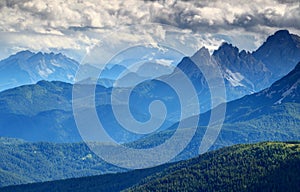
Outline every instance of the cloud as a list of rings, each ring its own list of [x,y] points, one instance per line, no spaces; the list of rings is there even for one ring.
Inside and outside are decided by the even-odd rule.
[[[130,0],[128,1],[88,0],[4,0],[0,2],[0,49],[7,49],[3,53],[9,52],[17,47],[22,48],[26,48],[34,50],[43,49],[72,50],[88,50],[87,46],[91,46],[104,36],[120,27],[134,25],[139,27],[133,27],[135,31],[128,30],[128,34],[120,34],[118,38],[128,38],[124,40],[138,41],[136,39],[151,38],[164,38],[164,31],[158,28],[157,30],[142,28],[143,24],[151,23],[164,24],[176,27],[188,33],[193,33],[200,38],[199,42],[195,42],[194,48],[198,48],[200,43],[212,48],[217,46],[216,40],[221,41],[226,39],[231,41],[241,48],[252,50],[269,35],[279,29],[285,28],[290,30],[291,32],[299,34],[300,30],[300,4],[298,0],[255,0],[250,3],[246,3],[240,0],[217,0],[211,1],[207,0],[201,1],[196,0],[184,1],[140,1]],[[250,44],[253,39],[257,42]],[[7,41],[14,39],[11,43]],[[138,37],[135,34],[142,35]],[[221,40],[220,37],[226,37]]]
[[[172,65],[173,61],[174,60],[160,59],[156,59],[155,62],[162,65],[168,66]]]

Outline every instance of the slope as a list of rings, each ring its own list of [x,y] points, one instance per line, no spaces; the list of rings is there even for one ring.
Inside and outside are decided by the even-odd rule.
[[[11,185],[28,183],[62,179],[87,176],[96,175],[107,173],[125,171],[122,169],[104,162],[89,149],[85,143],[61,143],[59,144],[42,142],[38,143],[32,143],[14,139],[4,138],[0,138],[0,186],[4,186]]]
[[[24,191],[28,191],[32,192],[37,191],[70,191],[79,192],[83,191],[87,192],[92,191],[119,191],[131,187],[125,191],[258,191],[269,191],[273,190],[294,191],[298,189],[300,175],[299,171],[300,159],[300,144],[297,142],[265,142],[261,143],[248,145],[237,145],[206,153],[195,158],[173,164],[168,164],[157,167],[123,173],[64,180],[42,183],[6,187],[0,189],[0,191]]]
[[[297,191],[300,180],[298,169],[300,168],[300,144],[296,142],[286,143],[281,143],[268,142],[259,144],[245,145],[239,145],[222,149],[217,151],[211,152],[190,160],[181,162],[153,176],[146,179],[141,183],[127,191]]]

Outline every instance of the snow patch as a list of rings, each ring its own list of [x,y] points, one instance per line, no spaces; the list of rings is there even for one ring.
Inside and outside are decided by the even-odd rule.
[[[39,67],[38,72],[38,73],[41,77],[46,78],[51,74],[55,71],[48,68],[44,69],[40,69]]]
[[[280,99],[274,103],[275,105],[280,104],[283,102],[281,101],[285,98],[282,98]]]
[[[273,104],[281,104],[283,99],[284,99],[288,96],[292,94],[293,91],[297,88],[300,83],[300,79],[298,79],[297,82],[296,82],[286,91],[282,94],[282,98],[281,98],[277,101]]]
[[[68,79],[73,81],[74,80],[74,76],[70,74],[67,74],[67,77]]]
[[[92,154],[87,154],[86,156],[81,158],[81,160],[92,159],[92,157],[93,159]]]
[[[293,91],[294,90],[297,88],[300,83],[300,79],[298,79],[297,82],[296,82],[286,91],[281,95],[284,97],[285,97],[291,94]]]
[[[174,60],[162,59],[156,59],[155,62],[164,66],[168,66],[172,65],[173,61]]]
[[[229,81],[231,85],[235,87],[240,86],[244,86],[241,82],[244,78],[244,76],[237,72],[233,73],[231,70],[227,69],[225,71],[224,77]]]
[[[59,63],[54,60],[52,62],[51,60],[51,65],[55,66],[56,67],[62,67],[60,63]]]

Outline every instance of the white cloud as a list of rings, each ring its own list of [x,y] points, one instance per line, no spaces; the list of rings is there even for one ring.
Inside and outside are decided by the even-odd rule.
[[[135,43],[145,39],[155,42],[157,38],[164,39],[166,31],[159,27],[149,29],[141,27],[144,24],[150,23],[167,24],[176,27],[190,35],[191,31],[199,38],[192,46],[196,49],[205,44],[208,48],[213,49],[220,44],[220,34],[225,35],[231,42],[241,48],[252,50],[268,36],[277,30],[283,28],[289,29],[291,32],[299,34],[300,30],[300,4],[298,0],[293,1],[271,0],[255,0],[250,3],[246,3],[240,0],[225,0],[211,1],[207,0],[201,1],[196,0],[184,1],[137,1],[133,0],[125,1],[113,0],[111,1],[105,0],[4,0],[0,2],[0,46],[2,57],[14,50],[21,48],[26,48],[34,50],[45,50],[49,49],[62,50],[73,50],[82,56],[89,47],[96,43],[99,38],[104,38],[111,31],[123,26],[136,25],[127,30],[127,35],[124,30],[111,40],[116,41],[123,38],[124,43],[131,41]],[[182,34],[180,37],[182,41],[187,41]],[[253,38],[256,42],[252,43]]]
[[[168,66],[172,65],[173,61],[174,60],[160,59],[156,59],[155,62],[162,65],[167,66]]]

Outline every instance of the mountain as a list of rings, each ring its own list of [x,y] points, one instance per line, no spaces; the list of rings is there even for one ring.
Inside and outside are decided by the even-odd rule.
[[[218,50],[214,51],[213,57],[219,64],[222,70],[226,85],[227,90],[229,90],[229,94],[227,94],[230,100],[240,97],[240,96],[255,92],[267,87],[273,82],[270,81],[271,73],[268,68],[265,67],[264,63],[256,60],[252,54],[243,50],[239,52],[239,49],[228,43],[223,43]]]
[[[0,62],[0,80],[1,84],[0,86],[0,90],[4,90],[26,84],[31,84],[41,80],[48,80],[50,81],[57,80],[55,81],[73,82],[79,65],[76,61],[69,58],[64,55],[60,54],[50,53],[43,53],[41,52],[35,53],[28,51],[21,51],[1,61]]]
[[[41,81],[33,85],[26,85],[12,89],[7,90],[0,93],[0,128],[1,136],[20,138],[31,141],[63,141],[63,140],[76,142],[75,141],[81,140],[78,131],[73,127],[76,127],[72,112],[72,106],[71,102],[72,96],[72,85],[68,83]]]
[[[32,84],[42,80],[53,81],[60,81],[74,84],[76,76],[76,81],[82,81],[89,84],[88,78],[98,78],[98,84],[107,87],[112,87],[114,80],[116,80],[120,74],[125,73],[133,72],[136,78],[141,79],[151,79],[162,75],[171,73],[171,67],[160,64],[152,64],[146,63],[140,66],[135,71],[131,71],[121,64],[107,64],[100,74],[100,68],[97,66],[89,64],[85,64],[80,66],[81,71],[80,76],[76,74],[80,64],[76,61],[60,53],[56,54],[52,52],[50,53],[41,53],[43,52],[34,53],[28,50],[24,50],[12,55],[5,59],[0,61],[0,91],[27,84]],[[133,85],[133,83],[127,83],[121,87],[127,86],[128,87]],[[149,74],[149,67],[156,72]]]
[[[235,99],[257,91],[272,83],[272,75],[274,71],[265,64],[263,59],[258,60],[257,54],[262,52],[264,46],[270,44],[274,45],[281,42],[273,39],[280,39],[282,35],[295,44],[298,40],[297,36],[280,30],[272,36],[254,53],[243,51],[225,42],[211,55],[206,48],[202,48],[190,57],[184,57],[179,63],[172,73],[142,82],[135,87],[119,87],[113,88],[118,94],[113,97],[119,107],[125,108],[130,102],[130,111],[135,119],[144,122],[150,119],[149,105],[152,101],[159,100],[165,103],[167,109],[166,120],[157,130],[154,134],[167,129],[180,120],[182,106],[185,110],[184,119],[208,111],[213,107],[211,101],[211,90],[218,92],[221,88],[220,79],[215,73],[219,65],[221,69],[221,77],[225,82],[227,100]],[[16,137],[31,141],[41,141],[70,142],[81,141],[75,122],[72,109],[72,85],[56,81],[40,81],[36,84],[23,86],[0,92],[0,136]],[[280,129],[285,126],[289,129],[298,124],[298,117],[297,102],[287,103],[288,97],[282,96],[276,102],[283,98],[283,104],[277,105],[269,102],[269,98],[258,98],[263,102],[257,106],[265,108],[256,108],[254,104],[244,98],[234,104],[228,104],[224,130],[228,127],[235,127],[239,128],[244,126],[247,130],[251,131],[253,126],[258,128],[263,126],[270,131]],[[111,94],[112,90],[109,85],[114,80],[102,79],[102,83],[109,86],[96,85],[96,104],[98,115],[102,117],[105,127],[110,128],[106,130],[117,140],[125,143],[149,136],[149,135],[132,133],[121,127],[116,118],[111,104],[112,100]],[[60,57],[70,61],[61,54],[35,54],[25,50],[0,62],[13,64],[0,66],[28,66],[31,62],[38,66],[46,60],[49,66],[56,65],[54,61]],[[200,107],[199,112],[195,109],[195,97],[184,98],[185,105],[181,106],[181,101],[175,89],[162,81],[171,82],[179,86],[185,94],[191,93],[181,73],[186,74],[196,91]],[[89,80],[90,71],[97,74],[98,67],[84,65],[83,70],[83,80],[78,83],[82,86],[92,86],[93,79]],[[292,63],[297,57],[298,43],[297,46],[285,47],[294,51],[285,52],[285,57],[291,57],[290,65],[297,65]],[[120,66],[109,66],[106,72],[115,74],[126,68]],[[136,70],[148,76],[149,66],[141,66]],[[285,135],[281,132],[280,137],[274,136],[270,138],[289,139],[292,131]],[[140,76],[129,70],[130,79],[140,80]],[[205,126],[204,120],[208,118],[210,111],[205,115],[201,115],[202,121],[198,126]],[[154,119],[159,120],[164,117],[159,114],[153,113]],[[275,49],[269,46],[270,55],[276,56]],[[129,101],[126,100],[127,92],[131,90]],[[253,96],[249,96],[253,102],[259,103]],[[127,114],[122,112],[119,116],[127,118]],[[285,67],[285,63],[277,63],[277,64]],[[278,122],[279,117],[286,121]],[[225,102],[220,98],[217,103]],[[287,82],[281,86],[289,86]],[[287,46],[282,43],[277,46]],[[287,89],[295,90],[290,87],[285,88]],[[267,114],[273,114],[273,118]],[[129,82],[124,79],[125,84]],[[206,76],[203,74],[211,74]]]
[[[296,67],[291,72],[281,79],[272,84],[272,86],[257,93],[245,96],[237,100],[226,103],[226,110],[224,123],[218,137],[210,150],[235,144],[246,143],[251,143],[265,141],[277,141],[300,140],[300,102],[299,98],[300,88],[300,63],[298,63]],[[199,123],[196,133],[189,144],[182,153],[177,156],[174,160],[178,160],[187,159],[196,156],[199,152],[199,147],[206,131],[208,122],[211,114],[211,110],[199,116],[195,116],[182,120],[181,124],[189,125],[189,122],[192,122],[198,119]],[[147,148],[159,145],[172,136],[179,123],[176,123],[167,130],[159,133],[148,136],[136,141],[128,145],[140,148]],[[218,107],[223,107],[224,103],[212,110],[218,111]],[[189,131],[189,126],[186,129],[178,130],[184,132]],[[183,135],[181,139],[185,139]]]
[[[101,159],[90,150],[86,144],[82,143],[62,143],[58,144],[45,142],[33,143],[15,139],[0,137],[0,144],[1,163],[0,168],[0,186],[4,186],[28,183],[54,180],[86,176],[97,175],[107,173],[120,172],[125,170],[107,163]]]
[[[265,65],[272,73],[271,80],[276,80],[286,74],[294,68],[295,64],[300,61],[300,37],[296,35],[290,33],[286,30],[279,30],[273,35],[267,38],[266,42],[263,43],[263,45],[253,52],[253,56],[259,61],[263,62]]]
[[[227,107],[227,111],[230,116],[227,116],[227,122],[234,122],[241,121],[241,119],[248,120],[251,118],[257,118],[260,113],[264,112],[261,110],[272,107],[276,107],[287,104],[292,104],[296,105],[300,103],[300,61],[293,70],[285,76],[279,80],[272,84],[272,86],[260,92],[247,96],[235,101],[228,103]],[[295,113],[300,112],[296,110]]]
[[[171,79],[179,83],[183,86],[186,86],[182,72],[187,76],[196,90],[200,107],[200,113],[204,113],[224,101],[231,101],[253,93],[258,92],[268,87],[277,80],[281,78],[294,68],[300,60],[300,37],[292,34],[285,30],[280,30],[268,38],[264,44],[255,51],[251,53],[244,50],[240,50],[236,47],[228,43],[224,43],[210,55],[209,50],[203,47],[190,57],[184,57],[177,65],[177,66],[171,74],[155,78],[159,80],[167,81]],[[177,99],[175,95],[168,97],[173,101]],[[170,110],[170,114],[177,114],[180,112]],[[159,89],[166,95],[169,94],[162,88]],[[194,105],[194,103],[187,103],[186,107]],[[216,101],[213,107],[211,101]],[[224,82],[224,89],[222,86],[222,79]],[[211,99],[215,95],[220,97]],[[148,95],[143,96],[148,98]],[[272,67],[273,65],[278,67]]]
[[[72,106],[72,92],[73,86],[72,84],[56,81],[51,82],[43,80],[31,85],[26,85],[0,92],[0,135],[4,137],[9,137],[20,138],[29,141],[67,142],[78,142],[82,140],[75,122]],[[111,88],[106,88],[97,84],[95,92],[96,104],[97,112],[108,133],[116,140],[122,142],[129,142],[144,136],[132,133],[122,128],[115,117],[111,104]],[[141,104],[132,106],[132,114],[140,120],[144,121],[148,119],[149,115],[148,111],[145,111],[143,107],[149,106],[144,103],[161,96],[158,91],[154,92],[154,98],[150,97],[145,99],[140,93],[138,88],[132,92],[132,99]],[[128,92],[128,88],[118,88],[119,95],[116,99],[119,107],[124,105],[124,97],[122,92]],[[162,129],[169,127],[176,121],[166,120]],[[94,85],[86,84],[80,84],[76,86],[86,88]],[[165,98],[169,106],[177,106]]]
[[[271,140],[300,140],[300,132],[299,128],[300,122],[299,80],[300,76],[300,62],[289,74],[274,83],[271,87],[259,92],[228,103],[227,108],[225,123],[216,142],[211,149],[219,148],[225,146],[240,143],[250,143]],[[23,86],[5,91],[0,93],[1,102],[1,135],[6,136],[12,136],[25,139],[32,141],[48,141],[65,142],[80,141],[81,139],[77,131],[71,110],[71,93],[72,85],[67,83],[41,81],[36,84]],[[201,115],[199,127],[192,141],[182,153],[173,160],[179,160],[191,158],[198,154],[199,145],[205,131],[206,120],[209,116],[210,112]],[[138,148],[148,148],[152,146],[156,146],[164,141],[173,134],[172,126],[171,129],[147,136],[134,142],[127,144],[131,147]],[[121,138],[123,133],[113,128],[115,120],[109,115],[111,112],[108,104],[104,99],[98,102],[99,113],[107,119],[108,127],[115,131],[114,136]],[[23,142],[22,145],[16,145],[7,150],[7,145],[0,150],[3,152],[3,157],[9,157],[13,150],[17,150],[23,147]],[[105,88],[98,86],[97,93],[103,95],[99,98],[105,98],[109,91]],[[38,181],[21,178],[15,178],[15,176],[5,176],[5,178],[13,178],[17,181],[23,182]],[[3,160],[3,162],[10,162],[15,165],[19,165],[18,159],[12,157],[12,159]],[[28,158],[26,154],[30,154],[32,147],[28,147],[28,150],[23,151],[24,159]],[[138,88],[133,94],[138,94],[142,92]],[[164,96],[156,93],[154,97],[159,97]],[[35,164],[36,163],[28,163],[29,168]],[[14,167],[11,165],[2,164],[6,167]],[[51,146],[51,150],[59,150]],[[160,89],[154,89],[162,94]],[[150,81],[148,86],[153,86]],[[190,118],[183,121],[189,122]],[[88,171],[86,175],[91,175]],[[4,175],[9,174],[5,171]]]
[[[236,145],[218,150],[209,152],[192,159],[179,162],[146,169],[138,170],[122,173],[112,174],[48,182],[6,187],[0,189],[0,191],[30,192],[41,191],[72,191],[76,192],[103,191],[202,191],[297,191],[300,180],[299,170],[300,160],[300,146],[299,142],[263,142],[265,143]]]
[[[221,70],[221,74],[225,82],[227,101],[235,100],[245,95],[257,92],[268,87],[277,80],[281,78],[293,69],[300,60],[300,37],[296,35],[292,34],[285,30],[280,30],[270,37],[255,51],[251,53],[244,50],[240,50],[236,47],[225,42],[216,50],[215,50],[211,56],[206,48],[202,48],[196,53],[192,57],[183,59],[177,66],[180,69],[186,72],[189,76],[194,85],[200,86],[202,91],[209,92],[209,88],[205,82],[204,78],[215,78],[206,76],[201,73],[208,74],[216,74],[217,70],[212,68],[214,66],[219,66]],[[205,110],[210,110],[209,105],[203,109]],[[192,65],[196,65],[199,69],[198,70]],[[207,102],[203,102],[204,107]],[[203,71],[199,71],[200,68]]]

